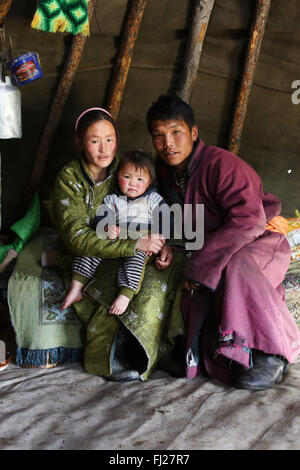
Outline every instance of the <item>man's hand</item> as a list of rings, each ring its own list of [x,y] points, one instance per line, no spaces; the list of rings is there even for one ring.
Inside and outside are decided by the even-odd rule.
[[[154,234],[147,238],[139,238],[136,248],[137,249],[146,253],[152,253],[156,254],[159,253],[165,244],[166,241],[164,236],[159,234],[158,234]]]
[[[108,226],[107,233],[108,231],[108,237],[110,240],[114,240],[118,238],[120,233],[120,227],[115,225],[110,225],[112,226]]]
[[[167,268],[172,264],[174,257],[172,248],[170,246],[164,245],[160,252],[160,256],[155,259],[155,265],[158,270],[163,270]]]

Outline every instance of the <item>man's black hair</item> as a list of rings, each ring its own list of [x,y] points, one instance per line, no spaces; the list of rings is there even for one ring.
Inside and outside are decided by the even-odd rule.
[[[156,102],[154,102],[147,112],[146,119],[148,131],[149,131],[151,135],[152,130],[152,125],[153,121],[159,120],[163,121],[172,119],[181,120],[185,121],[191,131],[195,123],[194,114],[192,108],[177,95],[171,96],[165,95],[161,95]]]

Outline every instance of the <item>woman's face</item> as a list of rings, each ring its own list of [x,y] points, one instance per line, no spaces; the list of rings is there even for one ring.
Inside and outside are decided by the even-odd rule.
[[[83,151],[89,168],[95,171],[107,168],[114,159],[117,147],[117,141],[115,129],[109,121],[105,120],[101,120],[92,124],[86,131],[82,139],[76,138],[76,142],[79,149]]]

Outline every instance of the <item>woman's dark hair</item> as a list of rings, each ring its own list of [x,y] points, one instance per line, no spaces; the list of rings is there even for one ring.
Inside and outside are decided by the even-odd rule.
[[[194,114],[192,109],[189,105],[176,95],[172,96],[165,95],[161,95],[156,102],[154,102],[148,111],[146,117],[147,127],[150,134],[152,133],[152,125],[153,121],[159,120],[164,121],[174,119],[179,120],[183,120],[188,126],[191,131],[195,123]]]
[[[91,110],[82,116],[78,122],[76,133],[79,139],[82,140],[83,137],[88,128],[93,124],[98,121],[104,120],[108,121],[113,125],[116,135],[117,143],[118,141],[118,133],[115,121],[113,119],[110,115],[103,111],[97,110]]]
[[[149,154],[142,150],[133,150],[125,153],[119,162],[116,173],[118,174],[121,169],[128,163],[134,166],[136,170],[141,169],[148,172],[150,176],[151,180],[150,188],[151,187],[155,186],[155,180],[156,182],[155,173],[155,168],[153,159],[151,154]]]

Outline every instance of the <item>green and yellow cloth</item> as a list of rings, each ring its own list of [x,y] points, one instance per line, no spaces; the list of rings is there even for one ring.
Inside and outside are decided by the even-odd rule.
[[[88,37],[89,34],[89,22],[87,9],[89,0],[40,0],[38,6],[31,24],[32,28],[49,32],[68,32],[75,35],[80,33]]]

